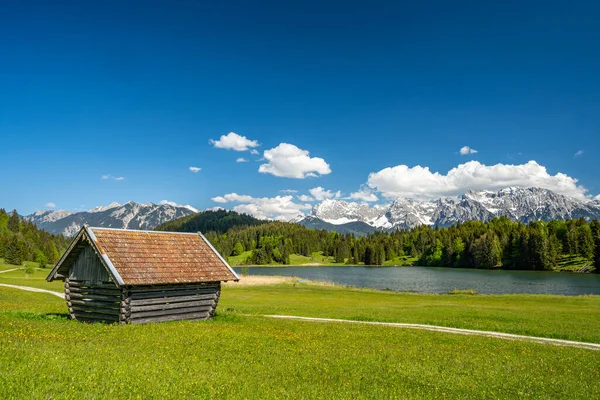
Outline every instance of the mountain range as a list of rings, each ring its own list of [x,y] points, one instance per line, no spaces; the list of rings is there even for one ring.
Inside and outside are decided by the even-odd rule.
[[[307,215],[302,215],[292,221],[310,228],[363,235],[377,231],[390,231],[398,229],[409,229],[421,225],[436,225],[442,227],[470,220],[488,221],[496,217],[506,216],[512,220],[524,222],[543,220],[583,218],[587,220],[600,219],[600,200],[581,200],[556,193],[548,189],[511,187],[497,191],[470,191],[458,197],[448,197],[430,201],[421,201],[399,197],[387,205],[371,205],[335,199],[327,199],[315,205]],[[52,233],[72,236],[85,224],[93,226],[151,230],[159,225],[199,212],[194,207],[167,204],[137,203],[131,201],[124,204],[114,203],[82,212],[74,212],[63,210],[42,210],[25,217],[40,228]],[[194,230],[202,227],[194,225]]]
[[[77,233],[83,224],[87,224],[91,226],[151,230],[160,224],[199,212],[195,208],[188,206],[170,205],[172,204],[136,203],[131,201],[124,204],[112,203],[107,206],[100,206],[84,212],[74,212],[63,210],[41,210],[24,218],[36,224],[40,228],[54,234],[62,234],[66,236],[71,236]]]
[[[548,189],[510,187],[496,192],[483,190],[479,191],[470,191],[456,198],[442,198],[431,201],[420,201],[399,197],[389,204],[372,206],[340,200],[328,199],[314,206],[309,214],[294,221],[310,228],[324,229],[342,233],[367,234],[377,230],[388,231],[398,229],[408,229],[421,225],[436,225],[442,227],[470,220],[488,221],[496,217],[504,216],[516,221],[527,222],[540,220],[567,219],[583,218],[587,220],[600,219],[600,200],[580,200],[556,193]]]

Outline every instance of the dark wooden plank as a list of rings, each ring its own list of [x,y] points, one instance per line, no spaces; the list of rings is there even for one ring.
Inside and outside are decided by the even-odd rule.
[[[131,307],[132,306],[150,305],[157,304],[168,304],[182,302],[204,300],[213,300],[217,299],[217,294],[203,294],[201,295],[181,296],[169,297],[165,297],[150,299],[146,299],[130,300]]]
[[[70,293],[70,298],[73,299],[87,299],[104,301],[113,302],[121,301],[121,300],[120,296],[114,296],[98,295],[88,294]]]
[[[143,324],[151,322],[161,322],[183,320],[189,320],[208,319],[210,316],[208,312],[200,312],[198,313],[180,314],[174,315],[170,315],[157,317],[153,317],[137,319],[136,320],[132,319],[130,323],[133,324]]]
[[[173,291],[151,292],[137,292],[132,290],[130,296],[132,300],[142,299],[159,298],[165,297],[186,296],[198,294],[213,294],[216,292],[216,288],[205,288],[207,289],[187,290]]]
[[[210,299],[209,300],[205,300],[185,302],[180,303],[162,304],[151,305],[139,306],[132,305],[131,308],[132,313],[135,313],[145,311],[166,310],[186,308],[193,307],[200,307],[209,306],[214,307],[216,304],[214,300]]]
[[[185,314],[201,312],[208,312],[209,314],[213,307],[214,306],[208,305],[209,306],[193,307],[188,307],[176,309],[162,310],[150,311],[146,311],[138,312],[132,311],[131,316],[131,320],[150,317],[155,317],[168,315]]]
[[[123,321],[115,321],[111,320],[99,319],[80,317],[76,317],[78,318],[73,318],[78,321],[86,323],[95,323],[114,324],[120,323]]]
[[[66,303],[68,306],[72,305],[87,306],[94,307],[115,308],[119,308],[125,305],[125,303],[120,301],[111,302],[107,302],[91,300],[75,300],[73,299]]]
[[[98,319],[110,321],[119,321],[120,319],[120,315],[113,315],[97,313],[88,312],[76,311],[74,309],[74,314],[77,319],[81,318],[94,319]]]
[[[91,294],[110,295],[120,296],[121,294],[121,290],[119,289],[112,289],[82,288],[67,288],[66,287],[65,292],[72,293],[87,293]]]
[[[155,292],[175,290],[205,289],[210,288],[216,288],[220,285],[216,284],[176,284],[172,285],[167,285],[145,286],[132,286],[127,289],[133,292]]]
[[[121,309],[117,309],[101,308],[95,307],[93,308],[85,306],[73,306],[72,309],[77,313],[96,313],[100,314],[105,315],[119,316],[121,313]]]

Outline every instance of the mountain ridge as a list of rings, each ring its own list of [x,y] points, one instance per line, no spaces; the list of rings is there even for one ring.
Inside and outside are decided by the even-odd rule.
[[[587,220],[600,219],[600,201],[596,200],[583,201],[557,193],[547,189],[533,188],[508,187],[495,192],[487,190],[471,190],[456,198],[448,197],[427,201],[422,201],[399,197],[387,205],[376,205],[372,207],[366,204],[348,202],[343,200],[329,199],[315,205],[307,216],[296,221],[298,223],[308,227],[317,227],[342,233],[357,229],[355,224],[352,228],[347,224],[363,223],[359,230],[366,234],[377,230],[386,231],[398,229],[409,229],[421,225],[436,225],[442,227],[470,220],[488,221],[496,217],[506,216],[512,220],[527,223],[531,221],[561,219],[561,220],[583,218]]]
[[[82,225],[87,224],[92,226],[133,229],[150,230],[163,223],[199,212],[194,207],[168,204],[140,203],[130,201],[123,204],[114,202],[106,206],[99,206],[88,211],[76,212],[64,210],[42,210],[24,217],[35,224],[41,229],[54,234],[61,234],[65,236],[72,236],[80,230]]]

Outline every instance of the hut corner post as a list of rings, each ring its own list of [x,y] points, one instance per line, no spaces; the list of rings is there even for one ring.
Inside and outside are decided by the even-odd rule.
[[[65,280],[64,286],[65,298],[67,305],[69,313],[69,319],[75,319],[75,316],[74,311],[72,307],[71,297],[70,284],[70,279],[67,277]]]

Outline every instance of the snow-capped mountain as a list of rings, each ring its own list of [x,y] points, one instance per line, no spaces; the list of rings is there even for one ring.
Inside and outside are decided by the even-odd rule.
[[[83,224],[87,224],[91,226],[150,230],[162,223],[198,212],[194,207],[165,204],[158,205],[153,203],[146,203],[140,204],[131,201],[125,204],[113,203],[107,206],[100,206],[84,212],[73,212],[62,210],[42,210],[24,217],[34,223],[40,228],[55,234],[62,234],[66,236],[71,236],[77,233]]]
[[[310,214],[298,222],[305,226],[343,232],[350,230],[355,231],[359,228],[365,233],[377,230],[406,229],[422,225],[430,225],[447,226],[470,220],[488,221],[495,217],[505,216],[513,220],[525,222],[543,220],[585,218],[586,220],[600,219],[600,201],[583,201],[559,194],[546,189],[510,187],[497,192],[487,191],[470,191],[457,198],[442,198],[432,201],[420,201],[403,198],[398,198],[388,205],[378,205],[371,207],[367,205],[337,200],[326,200],[314,206]]]

